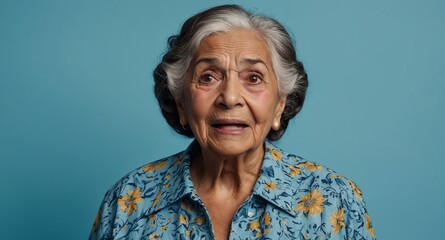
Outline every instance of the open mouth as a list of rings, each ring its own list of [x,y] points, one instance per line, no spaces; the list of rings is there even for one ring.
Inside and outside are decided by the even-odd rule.
[[[246,128],[250,126],[245,122],[245,121],[237,119],[218,119],[211,122],[211,127],[217,131],[218,132],[224,134],[238,134],[242,132]]]
[[[239,123],[218,123],[216,124],[212,124],[211,126],[218,129],[235,130],[243,129],[249,126],[247,124]]]

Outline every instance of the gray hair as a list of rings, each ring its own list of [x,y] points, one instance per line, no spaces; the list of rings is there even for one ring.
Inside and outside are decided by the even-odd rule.
[[[237,5],[222,5],[206,10],[191,17],[183,25],[179,35],[170,37],[168,41],[169,49],[154,72],[155,84],[155,93],[167,122],[179,133],[190,137],[194,136],[188,126],[181,126],[174,99],[180,97],[182,93],[183,83],[186,74],[196,50],[204,39],[212,34],[219,32],[227,32],[238,29],[250,29],[258,32],[265,40],[269,48],[273,67],[278,83],[279,95],[287,96],[286,105],[281,120],[281,128],[277,131],[271,130],[268,135],[269,140],[277,140],[283,135],[289,121],[300,111],[303,104],[308,83],[306,74],[302,63],[297,60],[295,50],[291,39],[287,31],[277,20],[261,15],[254,15]]]

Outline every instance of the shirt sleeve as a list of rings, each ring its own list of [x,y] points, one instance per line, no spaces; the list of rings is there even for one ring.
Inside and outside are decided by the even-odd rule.
[[[348,179],[349,187],[345,193],[342,198],[342,206],[345,211],[345,227],[347,238],[345,239],[370,240],[375,240],[376,238],[374,230],[371,219],[366,208],[366,205],[363,199],[362,193],[355,183]]]
[[[100,207],[95,219],[89,238],[90,240],[103,239],[113,239],[113,226],[117,211],[117,200],[118,196],[117,195],[119,187],[118,185],[115,185],[106,193]]]

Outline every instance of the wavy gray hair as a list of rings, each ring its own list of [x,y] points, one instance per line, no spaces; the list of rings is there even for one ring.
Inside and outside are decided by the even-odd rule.
[[[223,5],[206,10],[195,15],[185,21],[179,34],[168,38],[168,50],[154,72],[155,86],[155,94],[159,102],[163,115],[171,127],[182,134],[193,138],[193,134],[188,126],[182,126],[179,121],[179,116],[174,99],[181,97],[184,78],[197,48],[202,41],[211,34],[219,32],[227,32],[238,29],[251,29],[257,31],[267,42],[270,52],[272,63],[278,82],[279,95],[287,97],[285,109],[281,117],[281,125],[278,131],[271,129],[267,137],[271,140],[278,140],[284,133],[288,125],[289,120],[295,116],[302,108],[308,83],[307,75],[301,62],[297,60],[294,46],[288,32],[277,20],[261,15],[254,15],[237,5]]]

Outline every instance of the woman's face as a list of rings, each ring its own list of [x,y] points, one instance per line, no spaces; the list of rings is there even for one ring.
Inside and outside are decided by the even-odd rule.
[[[259,150],[274,121],[279,121],[285,104],[285,97],[279,97],[277,81],[273,68],[268,46],[263,38],[256,31],[240,29],[224,33],[212,34],[201,42],[193,59],[184,82],[182,98],[176,100],[182,125],[188,124],[193,132],[202,149],[226,156],[234,156]]]

